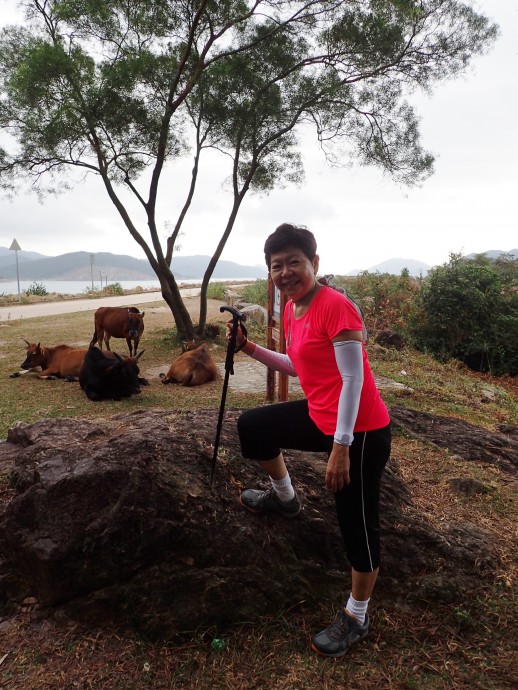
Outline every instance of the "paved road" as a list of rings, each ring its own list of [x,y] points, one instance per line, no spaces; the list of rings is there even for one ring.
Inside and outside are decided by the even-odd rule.
[[[43,302],[32,304],[22,304],[14,303],[0,307],[0,322],[31,318],[83,311],[93,311],[102,306],[135,306],[152,302],[164,302],[160,290],[156,291],[129,295],[103,297],[99,298],[81,298],[68,300]],[[200,288],[184,288],[179,291],[183,297],[197,296],[200,292]]]

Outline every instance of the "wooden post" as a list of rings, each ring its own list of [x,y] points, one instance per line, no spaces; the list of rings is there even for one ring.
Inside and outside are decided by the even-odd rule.
[[[280,293],[280,308],[279,331],[279,351],[286,354],[286,342],[284,330],[284,312],[286,301],[285,293]],[[288,374],[279,373],[278,392],[278,400],[281,402],[288,400]]]
[[[286,300],[285,295],[281,293],[276,289],[270,276],[268,278],[268,314],[267,347],[274,351],[285,353],[286,351],[284,333],[283,317]],[[272,402],[277,398],[280,401],[287,401],[288,397],[288,378],[286,374],[278,374],[278,387],[277,396],[275,395],[276,381],[276,372],[267,369],[267,390],[266,397],[267,401]]]
[[[267,334],[267,347],[271,350],[276,350],[275,341],[275,335],[274,331],[276,327],[275,312],[275,288],[270,276],[268,276],[268,311]],[[267,371],[267,381],[266,400],[272,403],[275,399],[275,395],[276,373],[268,368]]]

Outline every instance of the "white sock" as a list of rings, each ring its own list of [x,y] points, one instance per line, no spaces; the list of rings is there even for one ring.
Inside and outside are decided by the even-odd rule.
[[[280,500],[286,502],[290,501],[295,496],[295,492],[292,486],[291,479],[288,472],[283,479],[277,480],[270,478],[272,485]]]
[[[346,605],[345,609],[347,613],[348,613],[359,621],[360,625],[364,624],[369,603],[370,599],[363,601],[358,601],[353,598],[351,594]]]

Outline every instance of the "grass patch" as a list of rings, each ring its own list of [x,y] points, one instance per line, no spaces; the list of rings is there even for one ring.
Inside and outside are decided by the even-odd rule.
[[[69,625],[49,616],[29,599],[13,612],[1,611],[5,624],[0,639],[1,687],[6,690],[69,690],[73,688],[107,688],[111,690],[243,690],[273,688],[277,690],[380,690],[449,690],[453,688],[481,690],[510,690],[515,687],[513,672],[516,655],[518,545],[516,537],[517,496],[515,479],[494,467],[466,461],[416,439],[400,429],[395,429],[393,456],[410,491],[413,503],[426,518],[446,523],[459,521],[476,525],[490,534],[500,562],[492,585],[481,587],[478,596],[449,607],[437,604],[417,607],[402,582],[398,601],[386,601],[376,593],[371,606],[372,633],[339,664],[308,653],[310,637],[334,618],[337,602],[330,602],[318,611],[306,612],[303,602],[291,602],[286,610],[253,626],[247,622],[224,631],[209,627],[183,639],[160,643],[143,640],[130,631]],[[141,370],[152,382],[141,394],[126,400],[95,403],[87,399],[77,383],[38,380],[32,375],[11,380],[8,374],[18,369],[25,355],[24,339],[45,345],[68,344],[87,347],[93,331],[93,311],[6,323],[0,325],[0,439],[16,421],[32,422],[44,417],[82,417],[94,419],[147,407],[181,410],[199,407],[219,408],[222,388],[220,380],[197,389],[161,385],[158,376],[182,350],[174,340],[171,314],[158,304],[141,306],[146,311]],[[455,363],[441,364],[419,352],[386,350],[371,343],[368,353],[375,373],[407,384],[414,392],[389,389],[382,393],[387,403],[457,417],[491,430],[502,424],[516,425],[518,404],[515,381],[476,374]],[[264,403],[264,392],[237,392],[229,388],[226,407],[245,408]],[[458,477],[478,478],[489,490],[468,498],[453,491],[450,479]],[[0,474],[0,500],[5,502],[14,496],[6,471]],[[211,344],[214,359],[222,364],[227,346],[224,337]],[[247,323],[250,339],[265,344],[264,329]],[[113,348],[125,354],[126,342],[112,339]],[[225,647],[219,651],[211,645],[214,638],[222,639]],[[185,300],[196,319],[196,300]],[[484,395],[486,388],[496,389],[494,401]]]
[[[243,301],[248,303],[257,304],[267,308],[268,304],[268,281],[265,279],[258,279],[253,283],[246,285],[240,290],[241,296]]]
[[[225,300],[225,295],[228,288],[225,283],[217,282],[210,282],[207,288],[207,298],[217,300],[224,302]]]
[[[171,314],[161,306],[152,304],[140,305],[140,310],[145,310],[145,329],[139,347],[145,351],[139,362],[142,376],[149,378],[151,385],[143,388],[140,395],[118,401],[93,402],[87,398],[76,382],[68,383],[62,380],[41,380],[31,373],[18,378],[9,378],[10,373],[20,370],[20,365],[25,357],[25,339],[48,346],[64,343],[82,348],[88,347],[93,331],[93,310],[55,316],[5,322],[0,329],[0,376],[3,382],[0,404],[0,438],[5,438],[8,429],[17,421],[29,423],[44,417],[83,417],[93,419],[123,412],[128,412],[145,407],[158,407],[183,409],[218,405],[221,394],[221,381],[212,382],[199,389],[171,385],[165,387],[158,378],[158,370],[167,371],[170,364],[181,352],[181,344],[176,342],[174,325]],[[217,362],[225,361],[226,343],[222,340],[211,343],[211,352]],[[128,354],[125,339],[112,339],[111,348],[121,354]]]
[[[371,343],[368,348],[370,362],[375,374],[392,379],[412,389],[411,391],[392,389],[383,392],[384,399],[389,405],[401,405],[421,411],[463,419],[468,422],[494,431],[501,424],[518,425],[518,383],[513,377],[502,377],[498,378],[472,371],[462,364],[454,360],[442,364],[428,355],[408,348],[400,351],[384,348]]]

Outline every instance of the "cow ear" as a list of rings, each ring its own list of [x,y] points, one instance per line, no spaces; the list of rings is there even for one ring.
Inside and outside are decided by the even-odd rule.
[[[144,354],[145,350],[140,351],[136,356],[135,359],[138,361],[140,357]]]
[[[141,315],[142,319],[145,315],[145,312],[142,312]]]

